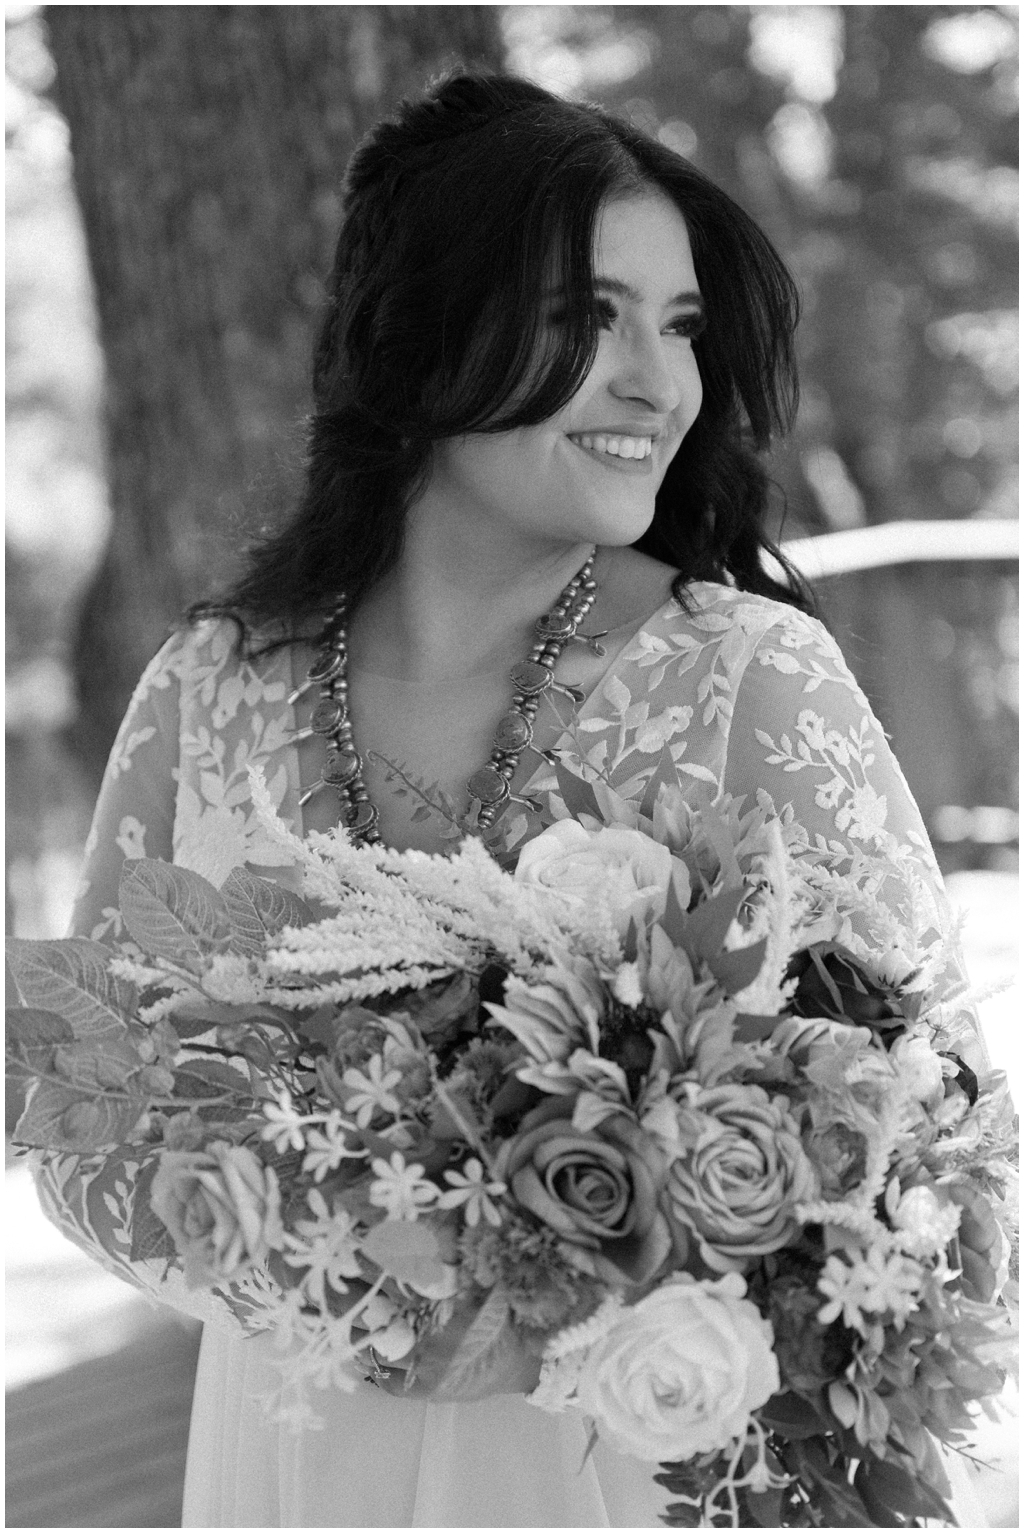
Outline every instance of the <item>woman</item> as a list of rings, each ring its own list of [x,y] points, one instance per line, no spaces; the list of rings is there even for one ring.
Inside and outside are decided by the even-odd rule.
[[[636,799],[667,751],[683,784],[791,805],[817,855],[842,863],[866,850],[893,868],[878,897],[899,907],[911,867],[937,875],[920,819],[877,722],[791,571],[778,583],[762,565],[767,477],[756,455],[792,415],[795,289],[773,248],[745,214],[678,155],[596,109],[568,104],[519,79],[453,77],[373,131],[353,159],[326,320],[316,350],[308,480],[304,500],[287,528],[255,551],[244,579],[165,646],[145,674],[113,751],[91,839],[75,930],[102,939],[117,933],[116,885],[122,857],[171,858],[219,883],[242,862],[287,881],[280,851],[263,837],[249,803],[247,767],[261,766],[280,814],[306,832],[343,821],[394,846],[445,851],[467,810],[502,824],[513,848],[538,829],[534,800],[557,791],[552,752]],[[371,1388],[325,1401],[326,1432],[272,1426],[259,1399],[274,1388],[271,1343],[210,1325],[204,1341],[192,1427],[186,1526],[655,1526],[662,1503],[645,1468],[599,1445],[588,1458],[583,1428],[506,1395],[465,1407],[392,1397]],[[190,1299],[127,1254],[131,1178],[81,1178],[65,1158],[43,1171],[42,1191],[53,1215],[117,1269],[186,1308]],[[300,691],[321,630],[347,661],[348,715],[313,713],[317,688]],[[532,690],[509,671],[538,652],[554,662],[554,686]]]

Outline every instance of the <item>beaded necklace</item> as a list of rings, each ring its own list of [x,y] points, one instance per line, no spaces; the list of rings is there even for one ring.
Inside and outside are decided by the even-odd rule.
[[[533,744],[533,725],[543,694],[558,691],[579,705],[585,696],[578,688],[555,681],[554,668],[565,647],[574,640],[588,644],[599,656],[605,652],[596,641],[604,635],[578,636],[576,631],[595,601],[597,586],[592,577],[596,549],[561,593],[553,608],[534,623],[536,638],[526,658],[514,666],[509,673],[514,689],[511,706],[498,723],[489,760],[469,777],[466,787],[471,799],[480,803],[476,824],[485,827],[492,825],[505,801],[521,802],[538,811],[541,806],[534,800],[513,794],[510,785],[522,754],[529,749],[549,761],[553,758]],[[344,824],[354,839],[367,843],[379,843],[379,811],[372,802],[363,773],[363,761],[354,741],[348,699],[347,601],[343,594],[316,641],[317,651],[304,682],[288,697],[291,706],[315,685],[320,694],[307,727],[296,732],[295,741],[317,734],[324,738],[328,756],[320,778],[299,799],[302,807],[320,790],[333,788],[342,804]]]

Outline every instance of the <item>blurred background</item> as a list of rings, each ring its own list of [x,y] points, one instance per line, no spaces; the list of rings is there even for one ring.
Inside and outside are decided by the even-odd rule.
[[[1011,982],[1016,971],[1017,854],[1017,6],[699,6],[7,6],[7,930],[32,938],[64,932],[99,775],[134,682],[186,604],[231,571],[246,534],[288,511],[301,473],[307,358],[339,216],[341,171],[359,133],[401,96],[453,62],[520,71],[559,93],[598,101],[644,126],[707,171],[764,225],[802,289],[802,406],[793,439],[776,454],[777,533],[812,574],[824,614],[889,734],[931,831],[953,898],[963,907],[970,974],[981,987]],[[195,1340],[93,1266],[40,1220],[22,1166],[8,1166],[9,1526],[175,1526]],[[993,1054],[1011,1071],[1015,992],[1006,988],[981,1008]],[[992,1526],[1017,1526],[1007,1477],[979,1478],[979,1502]],[[997,1463],[1012,1438],[991,1428],[984,1456]]]

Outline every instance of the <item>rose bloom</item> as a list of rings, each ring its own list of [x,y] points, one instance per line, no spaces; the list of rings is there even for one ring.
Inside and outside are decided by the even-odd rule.
[[[766,1402],[781,1386],[771,1326],[745,1296],[745,1281],[735,1272],[718,1279],[698,1281],[686,1275],[673,1278],[623,1313],[608,1334],[591,1348],[582,1367],[576,1390],[579,1406],[596,1420],[601,1437],[623,1452],[650,1462],[685,1460],[697,1454],[721,1450],[746,1429],[751,1412]]]
[[[187,1286],[195,1288],[242,1275],[282,1243],[283,1229],[280,1214],[280,1193],[275,1172],[265,1166],[250,1149],[217,1140],[201,1151],[167,1153],[162,1157],[152,1185],[150,1204],[170,1232],[183,1261]]]
[[[754,1258],[785,1246],[797,1229],[794,1205],[817,1198],[819,1183],[802,1145],[799,1127],[789,1113],[786,1099],[771,1099],[760,1086],[726,1084],[699,1092],[690,1105],[679,1108],[680,1130],[686,1147],[669,1170],[668,1195],[674,1216],[696,1235],[703,1260],[715,1271],[741,1270]]]
[[[573,1098],[566,1096],[551,1097],[524,1118],[519,1134],[508,1146],[499,1171],[518,1203],[559,1234],[574,1251],[579,1265],[614,1286],[647,1281],[658,1269],[671,1247],[668,1224],[656,1205],[661,1166],[659,1151],[634,1121],[623,1113],[614,1113],[587,1132],[572,1127]]]
[[[606,888],[620,934],[624,934],[632,917],[640,927],[664,913],[668,887],[675,866],[689,882],[684,864],[673,858],[668,849],[635,829],[614,826],[590,832],[573,819],[556,822],[522,849],[514,875],[518,881],[556,891],[585,903],[592,901],[595,887]]]

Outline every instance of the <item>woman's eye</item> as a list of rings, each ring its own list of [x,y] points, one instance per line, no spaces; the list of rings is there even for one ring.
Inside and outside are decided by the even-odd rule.
[[[693,340],[707,328],[707,319],[704,313],[694,312],[680,317],[672,322],[669,327],[670,332]]]
[[[595,304],[595,311],[600,323],[603,328],[610,328],[617,317],[617,311],[612,303],[606,299],[598,299]]]

